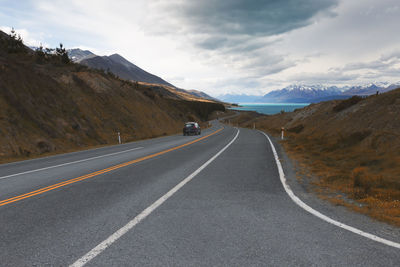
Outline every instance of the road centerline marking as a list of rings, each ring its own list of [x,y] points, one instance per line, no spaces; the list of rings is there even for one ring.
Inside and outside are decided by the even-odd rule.
[[[157,200],[124,226],[115,232],[110,236],[82,257],[73,263],[70,267],[80,267],[86,264],[101,253],[115,242],[149,215],[160,206],[180,189],[191,180],[211,163],[231,145],[237,138],[239,136],[240,130],[236,128],[237,132],[234,138],[230,142],[196,170],[179,183],[169,191]]]
[[[221,128],[207,135],[202,137],[183,144],[152,154],[133,160],[123,163],[118,164],[104,169],[71,179],[45,187],[20,195],[19,195],[0,201],[0,207],[8,204],[22,200],[28,198],[62,187],[81,181],[94,177],[101,174],[107,173],[114,170],[134,164],[139,162],[159,156],[167,153],[190,145],[205,139],[223,130],[225,128]]]
[[[270,144],[278,170],[281,182],[286,192],[292,200],[294,202],[303,209],[315,216],[331,224],[359,235],[380,243],[396,248],[400,249],[400,244],[390,240],[388,240],[361,230],[351,226],[345,224],[335,220],[323,214],[309,206],[294,194],[287,182],[284,172],[274,145],[269,137],[265,132],[259,131],[261,133],[266,137]]]
[[[4,176],[0,177],[0,180],[21,175],[23,175],[36,172],[54,168],[65,166],[77,163],[79,163],[91,160],[105,157],[119,154],[124,153],[131,151],[142,149],[144,147],[137,147],[135,148],[126,150],[107,154],[93,157],[75,161],[69,162],[51,166],[23,172],[9,175]]]

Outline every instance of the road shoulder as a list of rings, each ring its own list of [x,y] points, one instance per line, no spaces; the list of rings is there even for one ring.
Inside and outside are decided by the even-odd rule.
[[[297,169],[295,160],[288,157],[284,149],[279,142],[278,138],[269,136],[276,149],[286,177],[288,185],[290,186],[295,195],[312,208],[333,219],[340,222],[377,236],[399,243],[400,241],[400,228],[381,222],[375,220],[365,215],[357,213],[343,206],[338,205],[334,205],[326,200],[322,200],[316,193],[310,180],[306,178],[302,179],[298,179],[296,172]]]

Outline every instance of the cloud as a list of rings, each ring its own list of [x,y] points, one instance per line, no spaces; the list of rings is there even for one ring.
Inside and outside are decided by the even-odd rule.
[[[350,81],[356,80],[359,76],[359,74],[348,74],[338,71],[330,71],[330,72],[300,73],[295,74],[288,77],[287,80],[293,83],[319,84],[326,84],[337,85],[344,84]]]
[[[15,28],[17,29],[14,29],[17,35],[20,35],[23,40],[24,44],[30,46],[38,47],[41,45],[44,47],[49,47],[49,46],[46,42],[40,41],[44,39],[44,34],[38,34],[34,34],[30,33],[27,29],[19,28]],[[0,30],[8,34],[10,34],[12,27],[4,26],[0,26]]]
[[[134,0],[120,0],[115,3],[105,0],[70,0],[67,4],[60,0],[26,0],[23,5],[17,1],[5,0],[0,3],[0,25],[8,25],[20,29],[24,40],[30,43],[46,42],[56,47],[61,41],[68,47],[88,47],[98,54],[119,53],[137,65],[172,82],[178,87],[199,89],[214,95],[230,91],[238,93],[265,93],[269,90],[281,88],[291,83],[322,83],[343,85],[369,82],[373,80],[397,80],[400,69],[400,36],[397,32],[400,21],[398,0],[353,0],[231,0],[227,1],[207,0]]]
[[[389,52],[382,55],[381,54],[380,61],[385,62],[391,61],[394,60],[398,60],[396,61],[400,60],[400,50],[399,50],[395,49],[397,50],[391,51]]]
[[[281,41],[284,34],[311,24],[315,22],[315,17],[320,14],[330,17],[334,15],[331,9],[338,4],[338,0],[305,0],[301,1],[289,0],[276,1],[272,0],[237,0],[225,1],[204,0],[200,1],[172,1],[165,2],[159,1],[150,6],[153,11],[147,20],[146,24],[152,24],[153,34],[169,36],[171,38],[183,38],[183,43],[195,50],[198,55],[202,56],[207,63],[222,64],[232,69],[241,70],[260,77],[277,73],[296,65],[295,61],[289,58],[289,56],[272,47]],[[155,23],[157,21],[163,21],[162,25]]]
[[[237,0],[225,1],[204,0],[200,1],[183,1],[170,7],[174,15],[179,17],[190,26],[191,30],[196,32],[232,35],[267,36],[281,34],[307,25],[311,23],[311,18],[318,13],[329,9],[337,4],[337,0],[304,0],[300,1],[290,0],[281,0],[277,1],[273,0]]]
[[[287,81],[295,83],[309,83],[307,84],[317,83],[337,85],[360,84],[368,82],[378,82],[380,81],[395,82],[399,80],[400,66],[400,51],[396,50],[378,56],[375,60],[359,62],[352,62],[341,67],[331,68],[325,72],[304,72],[292,74],[287,77]]]
[[[351,63],[339,68],[332,68],[330,72],[334,72],[342,74],[349,73],[357,73],[359,78],[366,80],[381,80],[385,79],[393,81],[397,80],[399,76],[400,70],[400,50],[394,50],[387,53],[382,54],[376,60],[361,62],[355,62]]]

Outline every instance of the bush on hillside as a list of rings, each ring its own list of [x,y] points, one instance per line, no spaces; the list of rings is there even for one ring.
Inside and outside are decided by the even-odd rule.
[[[292,132],[297,134],[301,132],[304,128],[304,125],[302,124],[300,124],[296,126],[288,129],[289,132]]]
[[[333,111],[335,112],[339,112],[348,108],[356,104],[362,100],[363,100],[363,98],[359,96],[352,96],[351,98],[341,101],[340,103],[333,107]]]
[[[23,41],[20,35],[15,32],[14,28],[12,28],[11,32],[9,35],[3,34],[0,36],[0,47],[3,48],[6,52],[11,53],[15,53],[26,52],[27,50],[28,49],[24,46]]]

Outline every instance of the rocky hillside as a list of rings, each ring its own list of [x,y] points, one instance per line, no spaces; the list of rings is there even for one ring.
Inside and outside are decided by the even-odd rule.
[[[309,173],[319,188],[331,192],[336,204],[347,205],[357,210],[367,213],[376,218],[400,225],[400,101],[400,88],[383,94],[361,97],[354,96],[346,100],[329,101],[311,105],[293,112],[270,116],[261,116],[255,117],[251,114],[243,115],[237,121],[243,126],[252,127],[255,122],[258,128],[279,136],[281,127],[285,127],[287,139],[282,143],[293,158],[297,160],[304,168],[298,172],[303,175]]]
[[[1,33],[0,38],[0,162],[35,156],[47,153],[55,153],[80,149],[85,147],[109,144],[116,144],[117,132],[121,132],[122,138],[125,142],[181,132],[183,122],[190,120],[205,121],[214,110],[224,110],[224,106],[215,102],[190,101],[162,87],[154,87],[121,79],[112,74],[94,70],[75,63],[68,63],[60,56],[38,52],[34,52],[15,40],[11,40],[8,35]]]

